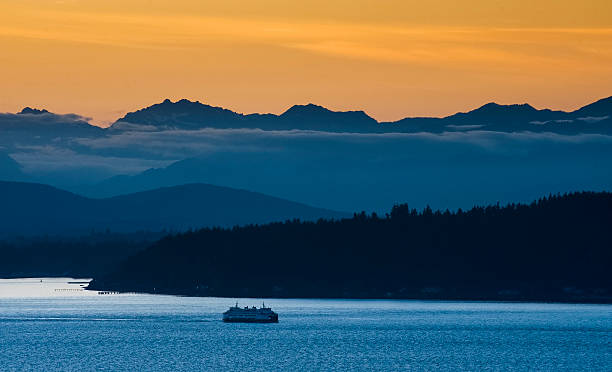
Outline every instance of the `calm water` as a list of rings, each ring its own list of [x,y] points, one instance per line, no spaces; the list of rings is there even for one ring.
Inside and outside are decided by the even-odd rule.
[[[27,296],[16,297],[15,283],[0,283],[0,370],[106,370],[110,371],[201,370],[317,370],[567,370],[612,371],[612,306],[586,305],[390,301],[300,300],[265,300],[280,316],[280,324],[225,324],[220,321],[221,313],[233,303],[234,299],[133,295],[95,295],[83,293],[33,291]],[[260,305],[258,300],[239,300],[242,305]]]

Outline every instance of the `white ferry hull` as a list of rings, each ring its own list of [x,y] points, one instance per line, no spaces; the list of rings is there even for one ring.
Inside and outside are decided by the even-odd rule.
[[[275,317],[271,319],[263,319],[243,318],[225,318],[224,317],[223,322],[230,323],[278,323],[278,317]]]
[[[258,309],[254,307],[249,308],[249,307],[240,308],[236,305],[224,313],[223,314],[223,322],[234,323],[278,323],[278,314],[273,311],[269,308],[263,307]]]

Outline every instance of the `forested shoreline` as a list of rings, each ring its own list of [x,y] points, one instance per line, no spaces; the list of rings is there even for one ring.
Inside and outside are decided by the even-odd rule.
[[[414,210],[404,204],[394,206],[387,216],[359,213],[348,219],[305,222],[298,220],[228,229],[210,228],[167,236],[131,257],[107,274],[97,276],[89,287],[99,289],[200,296],[247,297],[396,298],[594,302],[612,302],[610,270],[612,259],[612,193],[581,192],[542,198],[530,204],[495,205],[455,211]]]

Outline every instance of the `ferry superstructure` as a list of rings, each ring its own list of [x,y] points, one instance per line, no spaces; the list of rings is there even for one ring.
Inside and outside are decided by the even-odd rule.
[[[265,307],[265,303],[261,308],[251,307],[239,307],[237,302],[235,306],[231,307],[227,311],[223,313],[223,321],[226,322],[255,323],[278,323],[278,314],[273,311],[269,307]]]

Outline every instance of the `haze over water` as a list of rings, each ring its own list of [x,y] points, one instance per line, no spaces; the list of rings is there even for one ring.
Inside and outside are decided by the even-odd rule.
[[[536,370],[609,371],[612,367],[612,305],[396,301],[267,299],[265,304],[280,314],[279,324],[224,324],[220,314],[236,301],[228,298],[196,298],[144,295],[42,295],[31,292],[28,297],[16,297],[15,290],[8,292],[10,286],[25,286],[3,280],[0,284],[0,363],[3,370],[148,370],[262,370]],[[261,300],[238,299],[240,306],[261,306]]]

